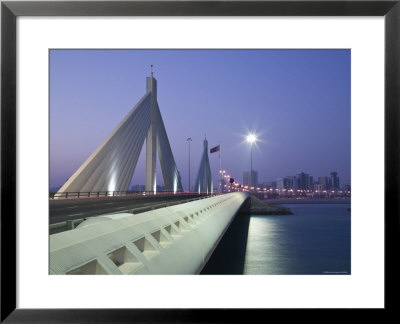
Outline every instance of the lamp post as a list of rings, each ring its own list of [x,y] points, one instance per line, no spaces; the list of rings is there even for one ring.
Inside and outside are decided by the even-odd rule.
[[[188,145],[189,147],[189,151],[188,166],[189,166],[188,169],[188,192],[190,192],[190,142],[193,140],[190,138],[191,137],[187,138]]]
[[[257,140],[257,138],[255,134],[248,134],[246,138],[246,139],[250,144],[250,149],[251,161],[250,178],[250,187],[249,185],[250,189],[253,185],[252,177],[253,173],[252,162],[252,150],[253,142],[254,144]]]

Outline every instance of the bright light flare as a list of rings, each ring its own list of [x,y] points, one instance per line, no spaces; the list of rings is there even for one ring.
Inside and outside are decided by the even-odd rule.
[[[249,134],[248,136],[247,134],[246,140],[251,144],[255,143],[257,140],[257,138],[255,134]]]

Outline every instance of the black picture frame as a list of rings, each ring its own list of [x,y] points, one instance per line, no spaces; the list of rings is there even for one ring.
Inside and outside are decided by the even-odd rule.
[[[258,316],[271,316],[265,312],[276,312],[280,310],[262,309],[102,309],[16,309],[16,276],[16,146],[16,20],[17,16],[384,16],[385,22],[385,192],[385,308],[366,312],[368,317],[375,316],[382,321],[381,317],[396,311],[397,303],[396,295],[399,281],[395,263],[399,255],[400,203],[399,186],[400,182],[399,165],[400,149],[399,144],[400,114],[400,0],[383,1],[320,1],[280,1],[262,0],[260,1],[91,1],[1,1],[1,8],[1,322],[14,323],[79,323],[100,322],[104,323],[183,322],[234,322],[242,315],[246,316],[250,322],[257,321]],[[309,316],[309,310],[294,310],[300,315]],[[238,299],[246,297],[238,295]]]

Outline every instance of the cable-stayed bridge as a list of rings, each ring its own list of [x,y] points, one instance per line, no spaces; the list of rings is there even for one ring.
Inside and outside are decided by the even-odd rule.
[[[216,196],[213,193],[213,187],[208,155],[208,141],[204,140],[204,149],[197,174],[194,192],[183,192],[180,175],[175,162],[157,99],[157,82],[152,73],[146,80],[146,93],[105,140],[52,197],[50,204],[50,274],[162,274],[175,273],[182,274],[199,273],[204,266],[235,216],[248,199],[248,195],[244,193],[234,193]],[[145,196],[126,194],[145,141],[146,153]],[[165,187],[168,193],[157,193],[156,168],[157,154],[159,159]]]

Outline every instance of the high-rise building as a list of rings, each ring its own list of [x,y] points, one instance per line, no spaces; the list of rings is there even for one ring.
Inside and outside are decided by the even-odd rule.
[[[308,174],[306,174],[303,172],[301,173],[296,175],[297,180],[298,184],[298,189],[303,190],[309,190],[313,189],[313,177]]]
[[[339,188],[339,177],[337,176],[337,172],[334,172],[334,171],[330,173],[330,189],[333,190],[338,190]]]
[[[319,182],[315,182],[314,185],[314,192],[315,192],[319,193],[323,191],[322,188],[321,184]]]
[[[320,186],[320,190],[328,190],[329,188],[329,181],[328,177],[324,176],[326,177],[319,177],[318,180]]]
[[[286,177],[289,191],[291,188],[293,191],[297,191],[299,187],[298,179],[297,176],[288,176]]]
[[[283,190],[285,190],[289,189],[288,184],[288,179],[286,178],[278,178],[276,181],[277,185],[277,189],[281,192],[283,192]]]
[[[253,170],[252,170],[250,176],[250,172],[244,172],[243,175],[243,185],[251,187],[257,187],[258,185],[258,172]]]
[[[298,188],[298,185],[296,176],[288,176],[284,178],[278,178],[276,181],[276,189],[277,189],[282,193],[286,191],[292,190],[292,191],[296,192]]]

